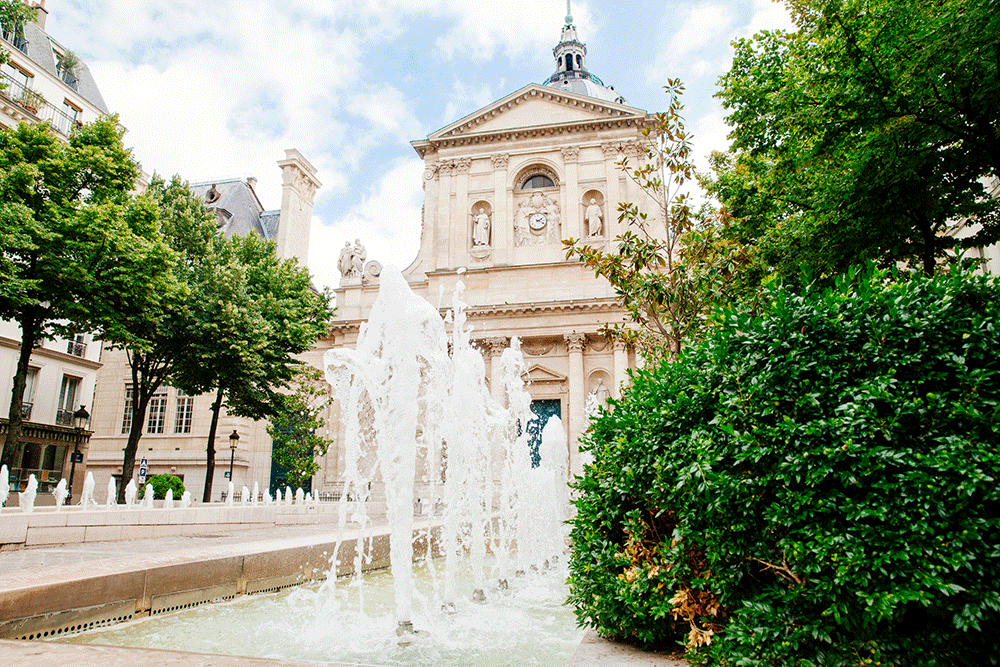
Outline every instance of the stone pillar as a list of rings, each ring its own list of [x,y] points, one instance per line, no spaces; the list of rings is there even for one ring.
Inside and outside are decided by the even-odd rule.
[[[509,264],[513,243],[512,238],[513,222],[509,207],[507,187],[508,175],[509,153],[492,155],[492,163],[494,170],[494,193],[492,227],[493,264]]]
[[[510,345],[510,339],[506,337],[491,337],[484,340],[490,360],[490,382],[491,394],[494,399],[502,405],[507,405],[503,391],[501,372],[501,359],[503,352]]]
[[[453,268],[449,264],[449,240],[452,221],[450,210],[452,183],[452,175],[454,171],[454,161],[443,161],[438,163],[437,212],[437,217],[435,226],[436,230],[434,245],[434,269]]]
[[[601,145],[605,160],[605,176],[606,180],[605,203],[605,231],[608,239],[613,239],[622,232],[618,222],[618,204],[623,201],[620,186],[620,180],[622,173],[616,164],[620,157],[619,143],[605,143]]]
[[[578,162],[580,149],[576,147],[563,147],[561,151],[565,170],[565,182],[563,208],[563,217],[564,225],[561,238],[582,238],[586,236],[582,223],[582,214],[580,202],[581,193],[579,192],[578,177]]]
[[[616,399],[621,397],[622,391],[622,386],[628,379],[627,373],[628,367],[628,354],[624,342],[616,339],[612,342],[613,348],[614,384],[613,395]]]
[[[314,197],[321,184],[316,177],[316,170],[296,149],[288,149],[284,160],[278,162],[278,166],[282,169],[282,197],[276,241],[276,250],[278,258],[298,257],[300,265],[305,266],[308,260],[309,245]]]
[[[455,208],[452,212],[449,237],[450,241],[449,267],[467,266],[469,257],[468,251],[471,246],[470,231],[470,205],[468,193],[469,176],[472,160],[468,158],[462,158],[455,161],[455,187],[456,193]]]
[[[570,472],[575,475],[583,474],[579,451],[578,439],[585,429],[587,420],[585,412],[586,390],[585,385],[583,353],[586,342],[586,336],[582,333],[573,332],[562,336],[566,343],[569,355],[569,371],[568,375],[569,383],[568,418],[564,417],[563,422],[569,436],[569,446]]]

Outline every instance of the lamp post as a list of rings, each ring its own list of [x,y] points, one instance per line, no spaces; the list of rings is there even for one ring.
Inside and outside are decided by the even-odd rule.
[[[72,503],[72,492],[73,482],[75,475],[75,466],[79,458],[81,458],[79,447],[83,437],[83,430],[90,419],[90,414],[85,410],[85,406],[81,405],[79,409],[73,413],[73,423],[76,437],[75,440],[74,450],[71,456],[71,472],[68,487],[68,492],[67,503]]]
[[[233,482],[233,466],[235,453],[240,437],[235,428],[229,437],[231,453],[231,461],[229,475],[230,482]]]

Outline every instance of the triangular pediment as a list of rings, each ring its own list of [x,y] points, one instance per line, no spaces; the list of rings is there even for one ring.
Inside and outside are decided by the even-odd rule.
[[[533,384],[548,384],[561,383],[567,380],[566,376],[537,364],[530,367],[527,372],[528,380]]]
[[[439,130],[427,138],[431,141],[469,135],[506,131],[527,128],[570,124],[635,117],[642,118],[646,115],[644,111],[616,103],[536,84],[531,84]]]

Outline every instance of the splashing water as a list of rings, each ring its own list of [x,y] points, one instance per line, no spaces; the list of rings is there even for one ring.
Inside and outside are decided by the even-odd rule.
[[[532,469],[525,426],[531,418],[530,399],[522,379],[525,364],[516,339],[501,358],[499,402],[488,391],[482,354],[473,348],[463,300],[464,283],[458,280],[448,318],[443,321],[435,307],[413,293],[398,270],[386,266],[380,277],[380,291],[354,350],[333,349],[324,356],[325,374],[341,407],[344,423],[345,477],[339,517],[341,528],[346,525],[350,505],[352,521],[367,525],[366,504],[373,483],[384,483],[397,625],[404,630],[412,627],[412,577],[414,512],[426,509],[441,526],[440,543],[446,565],[434,592],[444,608],[453,609],[459,597],[456,575],[463,552],[469,555],[473,599],[483,600],[491,578],[507,583],[515,544],[518,570],[557,559],[566,547],[561,523],[566,497],[566,435],[551,434],[538,468]],[[485,567],[487,544],[499,555],[495,564]],[[452,336],[446,334],[446,323],[452,324]],[[353,565],[360,571],[360,554]]]
[[[53,492],[56,503],[56,511],[61,511],[62,507],[66,501],[69,494],[67,486],[67,479],[62,478]]]
[[[31,474],[25,490],[20,493],[19,502],[21,509],[23,513],[32,513],[34,509],[34,505],[37,493],[38,484],[35,475]]]

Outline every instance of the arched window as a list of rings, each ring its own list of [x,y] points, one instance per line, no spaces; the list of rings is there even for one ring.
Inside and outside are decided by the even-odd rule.
[[[576,57],[576,64],[579,69],[582,69],[582,59],[581,55],[577,54]]]
[[[555,184],[552,179],[544,175],[539,174],[533,176],[526,180],[521,189],[523,190],[539,188],[546,188],[555,187]]]
[[[574,69],[573,64],[573,55],[571,54],[567,54],[566,57],[566,67],[567,71],[571,71]]]

